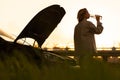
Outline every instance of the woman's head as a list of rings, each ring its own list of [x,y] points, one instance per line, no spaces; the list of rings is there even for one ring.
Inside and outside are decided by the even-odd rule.
[[[90,16],[90,15],[87,9],[85,8],[81,9],[80,9],[77,16],[78,21],[80,22],[84,19],[88,19]]]

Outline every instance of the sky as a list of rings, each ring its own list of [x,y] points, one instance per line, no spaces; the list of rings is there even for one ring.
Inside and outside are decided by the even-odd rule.
[[[15,38],[18,36],[23,29],[36,14],[43,9],[49,6],[54,4],[58,4],[65,9],[66,13],[64,17],[51,34],[46,40],[42,47],[54,47],[52,46],[64,47],[68,46],[70,47],[74,47],[73,38],[74,32],[74,28],[77,23],[77,13],[80,9],[85,8],[87,8],[90,14],[98,14],[102,16],[101,22],[102,22],[104,29],[101,35],[95,35],[96,43],[97,47],[114,47],[112,46],[119,47],[120,45],[120,33],[119,29],[120,25],[119,18],[120,20],[120,8],[119,10],[120,4],[120,0],[0,0],[0,30],[6,32]],[[91,21],[96,25],[96,23],[95,19],[91,19],[93,18],[89,19]]]

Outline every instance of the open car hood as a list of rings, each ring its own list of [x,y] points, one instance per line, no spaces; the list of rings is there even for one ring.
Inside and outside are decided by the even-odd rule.
[[[60,5],[52,5],[48,7],[39,12],[38,11],[38,15],[37,13],[26,26],[23,30],[18,36],[15,40],[14,42],[16,43],[18,39],[24,38],[28,38],[27,37],[35,39],[38,43],[39,47],[43,46],[42,45],[49,36],[51,33],[56,27],[58,25],[65,14],[66,13],[63,7],[60,7]]]

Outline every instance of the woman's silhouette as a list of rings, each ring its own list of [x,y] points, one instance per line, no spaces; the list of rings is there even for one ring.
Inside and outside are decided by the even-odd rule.
[[[100,16],[96,16],[97,26],[96,26],[91,22],[86,20],[89,19],[90,15],[87,9],[86,8],[82,8],[84,9],[79,10],[77,17],[78,21],[78,23],[75,27],[74,32],[74,41],[75,53],[78,60],[81,65],[81,60],[82,62],[84,58],[85,60],[86,55],[87,57],[89,56],[93,53],[96,53],[96,45],[95,41],[94,34],[100,34],[103,30],[102,23],[100,21]]]

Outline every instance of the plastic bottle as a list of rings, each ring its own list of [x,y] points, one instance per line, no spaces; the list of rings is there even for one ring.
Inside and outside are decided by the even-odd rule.
[[[102,16],[100,15],[95,15],[97,14],[93,15],[90,15],[91,18],[95,18],[96,20],[96,17],[100,17],[101,20],[102,18]]]

